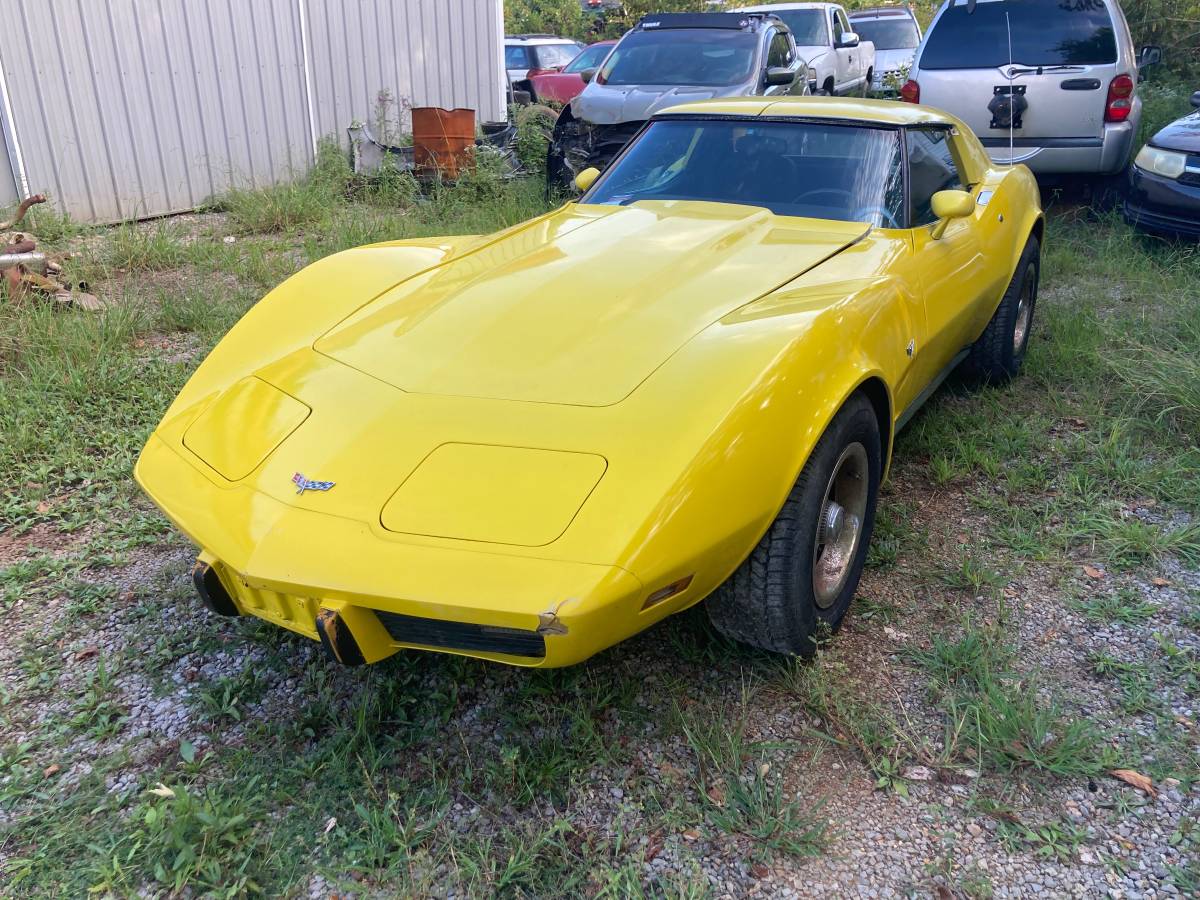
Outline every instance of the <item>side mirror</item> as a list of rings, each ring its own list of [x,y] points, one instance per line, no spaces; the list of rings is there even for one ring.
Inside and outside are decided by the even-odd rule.
[[[939,221],[935,224],[931,235],[934,240],[940,239],[943,235],[947,226],[951,220],[969,216],[974,212],[976,204],[974,199],[969,192],[958,190],[943,190],[933,194],[931,200],[931,206],[933,213],[937,216]]]
[[[1190,99],[1191,105],[1195,108],[1200,109],[1200,91],[1195,91],[1192,95]]]
[[[574,184],[581,193],[586,192],[600,174],[600,170],[594,167],[589,167],[576,174],[574,180]]]
[[[860,42],[859,34],[852,32],[842,32],[836,47],[841,48],[850,48],[857,47]]]
[[[1148,45],[1141,48],[1138,60],[1138,65],[1139,69],[1144,69],[1161,63],[1163,58],[1162,47],[1155,45]]]
[[[797,74],[792,70],[786,67],[767,67],[764,79],[766,86],[775,86],[788,85],[792,84]]]
[[[593,67],[584,69],[579,72],[580,79],[586,84],[590,84],[595,76],[597,69]]]

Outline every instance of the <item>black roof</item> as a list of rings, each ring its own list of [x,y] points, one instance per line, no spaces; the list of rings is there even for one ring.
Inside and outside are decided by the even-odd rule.
[[[703,28],[735,30],[755,30],[767,14],[761,13],[673,13],[651,14],[642,17],[634,28],[644,30],[690,29]]]

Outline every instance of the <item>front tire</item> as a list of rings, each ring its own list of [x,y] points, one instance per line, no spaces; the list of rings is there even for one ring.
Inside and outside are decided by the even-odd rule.
[[[837,630],[857,589],[871,537],[882,470],[882,448],[879,425],[873,406],[862,394],[854,394],[834,418],[813,451],[774,522],[746,560],[706,603],[711,622],[723,635],[764,650],[792,655],[812,655],[823,632]]]
[[[982,334],[972,346],[964,363],[964,370],[967,375],[981,381],[992,383],[1004,383],[1017,375],[1024,360],[1032,327],[1040,274],[1040,242],[1032,235],[1026,244],[1009,285],[996,311]]]

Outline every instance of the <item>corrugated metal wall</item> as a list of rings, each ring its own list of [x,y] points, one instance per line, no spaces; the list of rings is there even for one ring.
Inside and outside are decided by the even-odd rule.
[[[332,133],[345,143],[345,128],[355,119],[373,123],[378,93],[386,88],[401,105],[474,108],[483,122],[505,117],[500,0],[117,0],[6,0],[8,26],[0,30],[0,58],[29,192],[46,191],[77,220],[104,222],[189,210],[233,184],[262,185],[301,173],[312,161],[314,138]],[[14,202],[20,189],[11,141],[5,141],[9,165],[0,174],[0,203]]]

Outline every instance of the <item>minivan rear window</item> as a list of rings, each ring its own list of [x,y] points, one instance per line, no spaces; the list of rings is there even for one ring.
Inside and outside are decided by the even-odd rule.
[[[1011,28],[1012,63],[1033,66],[1110,64],[1117,62],[1117,49],[1112,19],[1103,0],[981,0],[970,13],[966,5],[950,6],[936,21],[927,38],[919,63],[921,70],[996,68],[1010,63],[1006,17]]]

